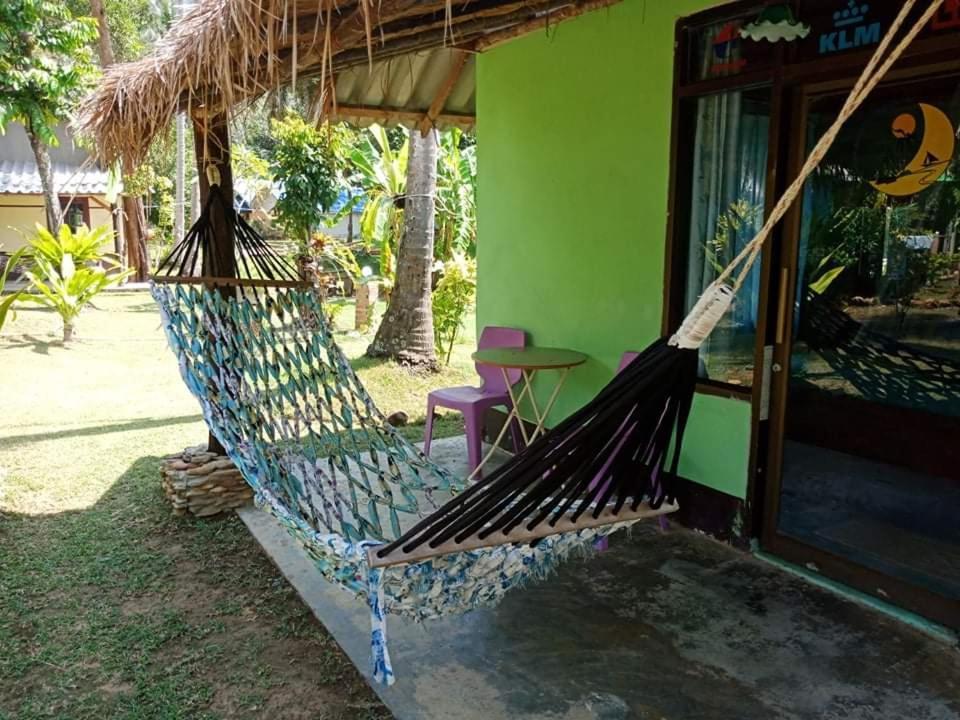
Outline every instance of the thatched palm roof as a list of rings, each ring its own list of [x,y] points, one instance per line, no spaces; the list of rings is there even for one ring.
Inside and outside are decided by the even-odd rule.
[[[238,106],[273,89],[307,76],[320,77],[316,114],[354,119],[351,112],[337,112],[337,101],[386,73],[396,80],[399,57],[417,58],[422,69],[425,56],[436,56],[426,64],[443,62],[447,69],[428,73],[436,87],[436,94],[425,108],[424,92],[411,81],[407,99],[415,98],[421,107],[391,107],[385,91],[374,107],[361,106],[360,111],[393,113],[399,121],[423,114],[423,127],[448,121],[453,125],[472,108],[472,88],[457,87],[464,67],[472,71],[472,55],[503,41],[620,0],[201,0],[156,46],[152,54],[140,60],[108,68],[97,90],[82,103],[76,124],[80,131],[92,137],[102,160],[110,163],[119,158],[134,162],[143,158],[154,137],[182,110],[212,113]],[[460,98],[460,112],[443,115],[449,97]],[[354,81],[340,82],[340,76],[353,77]]]

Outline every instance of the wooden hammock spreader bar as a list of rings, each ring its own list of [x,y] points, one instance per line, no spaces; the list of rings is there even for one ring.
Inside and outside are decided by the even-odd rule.
[[[306,281],[299,281],[247,278],[237,278],[206,276],[174,276],[152,275],[151,280],[157,283],[227,286],[278,288],[308,289],[314,286]]]
[[[523,524],[508,532],[496,532],[482,538],[477,533],[459,542],[451,539],[433,549],[427,542],[409,552],[403,552],[401,547],[382,557],[377,555],[384,545],[371,546],[367,548],[367,558],[370,568],[376,568],[416,562],[448,554],[517,543],[527,543],[554,535],[626,522],[631,522],[669,514],[678,510],[680,505],[665,502],[655,510],[644,502],[634,510],[623,508],[617,513],[613,504],[608,505],[596,518],[592,513],[584,513],[574,522],[568,514],[552,525],[547,519],[530,529]]]

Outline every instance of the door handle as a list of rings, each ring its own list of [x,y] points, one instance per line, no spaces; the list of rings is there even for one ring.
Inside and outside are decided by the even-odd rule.
[[[780,345],[784,342],[788,295],[788,285],[789,273],[787,268],[781,268],[779,288],[779,294],[777,310],[776,339],[776,344]]]

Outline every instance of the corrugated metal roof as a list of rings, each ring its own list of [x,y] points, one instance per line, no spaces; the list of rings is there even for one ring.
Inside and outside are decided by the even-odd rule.
[[[376,121],[382,124],[400,124],[410,127],[419,123],[428,112],[436,99],[446,93],[446,97],[437,111],[433,126],[440,128],[455,126],[473,127],[475,115],[475,55],[469,52],[464,60],[462,55],[465,51],[447,47],[443,47],[388,58],[374,63],[372,69],[367,63],[340,71],[336,76],[337,119],[366,124]]]
[[[95,167],[82,168],[64,163],[53,163],[54,185],[59,194],[95,195],[106,194],[108,187],[108,173]],[[0,160],[0,193],[17,194],[40,194],[42,190],[39,174],[35,163],[26,161]]]

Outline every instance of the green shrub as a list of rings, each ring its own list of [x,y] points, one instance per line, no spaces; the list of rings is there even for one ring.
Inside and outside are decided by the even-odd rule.
[[[456,252],[451,260],[434,265],[440,271],[441,276],[432,294],[432,306],[434,325],[435,344],[438,354],[443,360],[444,364],[449,364],[453,347],[463,326],[463,320],[473,304],[476,293],[476,260]]]
[[[302,255],[308,255],[312,231],[322,222],[324,215],[336,202],[340,188],[339,174],[343,163],[343,155],[346,151],[341,146],[347,143],[346,130],[326,125],[319,129],[292,112],[283,118],[271,120],[271,136],[274,142],[269,170],[283,188],[275,207],[278,222],[296,243]]]

